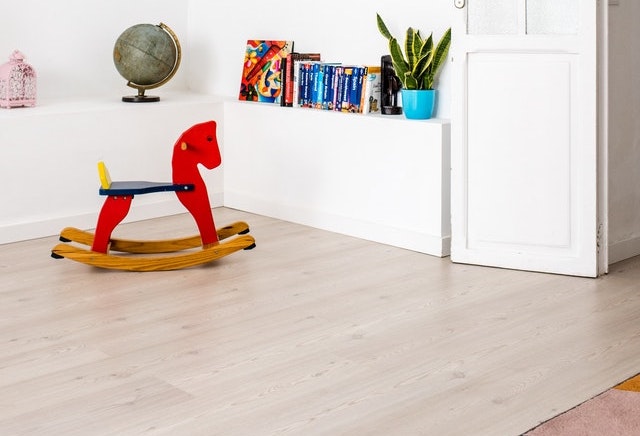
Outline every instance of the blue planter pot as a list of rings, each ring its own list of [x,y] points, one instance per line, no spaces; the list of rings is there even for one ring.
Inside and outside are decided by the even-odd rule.
[[[433,116],[436,100],[436,90],[411,90],[401,89],[402,101],[402,106],[406,119],[429,119]]]

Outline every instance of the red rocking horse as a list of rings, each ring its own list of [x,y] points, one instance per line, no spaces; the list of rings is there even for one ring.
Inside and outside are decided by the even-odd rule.
[[[255,239],[246,233],[250,232],[247,223],[240,221],[219,229],[215,228],[213,217],[206,186],[199,172],[198,163],[211,170],[221,164],[221,157],[216,138],[216,122],[208,121],[193,126],[184,132],[174,145],[172,163],[173,183],[136,181],[112,182],[106,166],[101,161],[98,165],[101,184],[99,194],[107,196],[99,215],[95,234],[68,226],[60,232],[60,239],[63,243],[56,245],[52,250],[52,258],[66,258],[101,268],[141,271],[171,270],[185,268],[210,262],[240,250],[247,250],[255,247]],[[134,196],[161,191],[173,191],[195,220],[200,235],[177,239],[150,241],[115,239],[111,237],[113,230],[128,214]],[[159,256],[130,256],[112,255],[110,251],[137,254],[179,253]],[[91,251],[69,244],[73,242],[90,246]],[[183,251],[200,247],[200,250]]]

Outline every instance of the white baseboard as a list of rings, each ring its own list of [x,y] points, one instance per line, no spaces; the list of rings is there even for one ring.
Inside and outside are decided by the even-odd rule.
[[[635,256],[640,255],[640,237],[636,237],[630,239],[614,243],[609,245],[608,249],[609,265]]]
[[[316,228],[398,247],[440,257],[450,256],[450,235],[443,236],[433,235],[411,230],[393,227],[371,221],[342,216],[319,210],[313,210],[302,208],[289,204],[279,204],[226,190],[224,198],[224,206]]]

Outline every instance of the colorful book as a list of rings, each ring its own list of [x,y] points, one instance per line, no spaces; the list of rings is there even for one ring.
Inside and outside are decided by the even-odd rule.
[[[239,100],[275,103],[279,104],[283,94],[282,83],[282,60],[293,51],[293,41],[267,40],[247,40],[239,96]]]
[[[367,66],[363,66],[362,68],[363,70],[361,78],[361,81],[359,93],[359,109],[358,113],[363,113],[364,108],[365,94],[366,82],[367,80],[369,67]]]
[[[360,113],[360,105],[362,85],[362,81],[364,74],[364,70],[365,70],[363,66],[354,66],[349,89],[349,97],[348,112],[355,113]]]
[[[343,69],[343,77],[342,82],[340,88],[340,112],[349,112],[349,108],[351,89],[352,82],[353,78],[354,68],[353,66],[348,66]]]
[[[365,114],[380,113],[382,84],[381,73],[381,66],[368,66],[366,79],[363,81],[362,104],[362,113]]]
[[[317,62],[313,64],[312,73],[312,88],[311,107],[318,109],[321,109],[324,89],[324,66],[321,62]]]
[[[298,99],[300,107],[310,107],[311,97],[311,91],[312,87],[311,80],[311,69],[312,61],[303,61],[300,63],[299,80],[299,95]]]
[[[281,62],[281,94],[279,98],[280,102],[280,106],[284,107],[288,106],[285,97],[286,97],[286,93],[287,83],[289,79],[287,76],[288,66],[288,55],[282,58],[280,62]]]
[[[335,70],[333,82],[332,110],[337,111],[341,111],[341,98],[340,91],[342,87],[342,83],[344,79],[344,66],[337,66]]]
[[[317,98],[317,83],[319,68],[319,63],[315,62],[309,62],[309,71],[308,84],[309,88],[308,97],[307,107],[313,108],[315,103],[315,99]]]
[[[333,110],[334,104],[335,82],[336,67],[340,64],[332,63],[327,63],[323,65],[324,69],[323,82],[323,93],[322,100],[321,109],[326,110]]]
[[[300,66],[303,61],[299,59],[294,58],[291,68],[292,68],[292,81],[290,87],[292,88],[287,93],[286,99],[291,99],[292,106],[296,107],[300,107],[300,96],[301,70]],[[288,94],[292,94],[289,96]]]

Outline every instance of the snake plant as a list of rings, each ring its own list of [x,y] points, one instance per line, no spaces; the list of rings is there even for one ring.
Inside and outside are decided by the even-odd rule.
[[[391,58],[395,73],[401,82],[404,89],[424,89],[429,90],[433,89],[436,76],[446,60],[451,41],[451,28],[447,29],[438,43],[434,45],[433,32],[426,40],[421,36],[419,31],[411,27],[407,29],[403,52],[399,42],[390,32],[380,15],[376,13],[378,30],[388,41]]]

